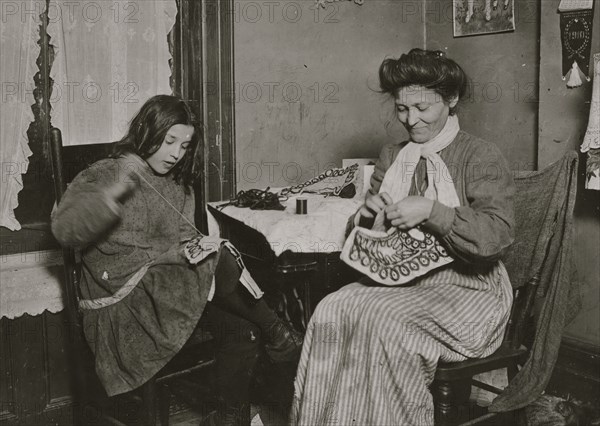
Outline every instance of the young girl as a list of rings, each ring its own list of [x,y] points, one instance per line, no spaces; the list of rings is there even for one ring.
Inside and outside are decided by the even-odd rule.
[[[257,337],[262,334],[267,354],[276,362],[294,359],[301,346],[301,337],[279,319],[260,297],[262,293],[245,270],[232,246],[212,243],[215,252],[194,265],[189,262],[184,253],[185,242],[200,235],[194,224],[194,195],[191,187],[198,174],[197,152],[200,136],[200,125],[188,105],[177,97],[160,95],[148,100],[133,119],[125,137],[117,143],[112,157],[97,162],[81,173],[71,183],[52,218],[52,231],[61,244],[80,249],[82,254],[82,288],[85,336],[94,354],[97,372],[109,396],[135,389],[151,378],[178,352],[194,331],[203,312],[208,316],[217,345],[217,362],[218,390],[224,402],[223,409],[218,416],[216,424],[249,423],[248,397],[247,393],[251,370],[257,357]]]

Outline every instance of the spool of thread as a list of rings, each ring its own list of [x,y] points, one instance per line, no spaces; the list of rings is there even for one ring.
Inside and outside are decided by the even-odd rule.
[[[296,201],[296,214],[307,214],[307,199],[305,198],[297,198]]]

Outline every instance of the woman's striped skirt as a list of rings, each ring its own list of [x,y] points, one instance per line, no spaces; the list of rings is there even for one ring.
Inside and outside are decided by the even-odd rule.
[[[338,426],[359,425],[432,425],[434,420],[432,396],[428,389],[433,379],[438,360],[453,362],[475,357],[484,357],[493,353],[501,344],[512,301],[512,289],[504,266],[500,262],[485,275],[462,275],[450,267],[435,273],[408,287],[382,287],[353,283],[326,297],[317,307],[308,327],[295,382],[295,391],[290,423],[311,426],[334,424]]]

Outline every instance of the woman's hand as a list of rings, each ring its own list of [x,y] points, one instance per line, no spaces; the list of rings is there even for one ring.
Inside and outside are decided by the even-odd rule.
[[[433,206],[433,201],[424,197],[418,196],[409,196],[396,203],[390,205],[385,208],[386,218],[392,225],[404,230],[413,228],[419,225],[428,219],[431,213]]]
[[[366,199],[364,204],[359,211],[360,216],[369,219],[373,219],[382,210],[388,205],[392,204],[392,200],[390,196],[385,192],[373,195],[369,194]]]

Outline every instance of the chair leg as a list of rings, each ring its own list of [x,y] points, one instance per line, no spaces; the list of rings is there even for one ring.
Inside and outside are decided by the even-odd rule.
[[[435,426],[449,426],[458,424],[459,410],[459,406],[455,403],[458,401],[459,397],[455,384],[448,381],[434,381],[431,388],[434,401],[434,406]]]
[[[512,380],[516,375],[518,372],[518,370],[516,362],[514,362],[508,366],[507,369],[508,382],[512,381]]]
[[[155,426],[157,418],[156,407],[156,396],[157,396],[155,379],[153,378],[143,385],[142,390],[142,417],[145,425],[150,426]]]
[[[311,297],[311,281],[310,277],[306,277],[303,284],[304,306],[304,312],[303,312],[305,331],[308,325],[312,314]]]
[[[163,385],[158,387],[159,421],[161,426],[169,426],[169,413],[171,398],[171,394],[169,391],[168,386]]]

